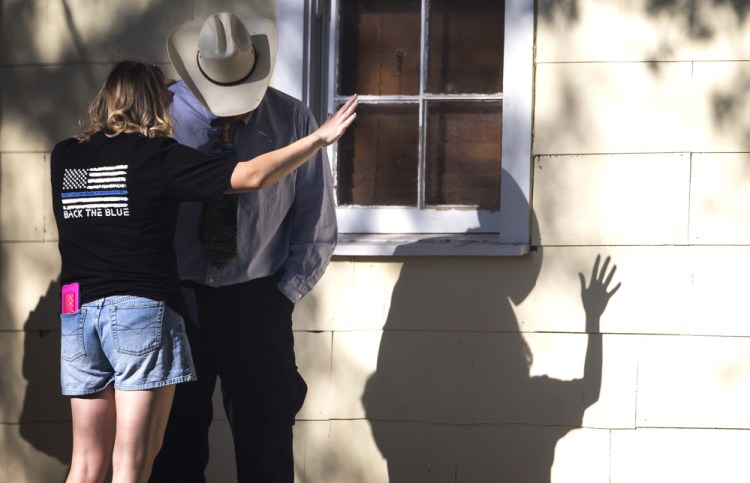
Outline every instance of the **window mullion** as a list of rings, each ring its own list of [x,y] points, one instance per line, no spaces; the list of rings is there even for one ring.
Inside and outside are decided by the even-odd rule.
[[[416,104],[421,101],[421,96],[401,95],[358,95],[359,104],[393,104],[399,103],[408,104]],[[346,96],[336,95],[335,98],[336,104],[343,103],[351,96]]]
[[[336,105],[339,92],[338,80],[339,64],[338,44],[339,38],[340,20],[338,0],[330,0],[329,20],[330,26],[328,41],[328,58],[327,73],[329,84],[333,88],[323,94],[327,98],[325,104],[326,108],[325,111],[320,113],[321,117],[321,125],[325,120],[328,113],[335,112],[334,107]],[[338,188],[339,182],[338,149],[331,146],[326,148],[332,171],[334,186],[334,196],[336,204],[338,205]]]
[[[437,94],[425,93],[422,97],[427,100],[454,101],[472,101],[497,100],[501,101],[503,98],[503,93],[489,94]]]
[[[426,166],[426,117],[427,109],[425,95],[428,69],[427,68],[428,57],[427,53],[428,47],[428,14],[429,16],[428,0],[422,0],[421,5],[421,38],[420,45],[421,51],[420,66],[421,70],[420,74],[419,97],[419,136],[418,159],[418,170],[417,174],[418,184],[418,208],[422,210],[425,206]]]

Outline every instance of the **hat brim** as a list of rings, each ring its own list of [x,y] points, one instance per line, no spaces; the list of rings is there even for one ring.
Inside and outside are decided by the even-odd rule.
[[[278,35],[275,23],[271,20],[254,18],[238,17],[246,26],[251,37],[256,57],[255,64],[250,75],[237,84],[227,85],[217,84],[206,77],[198,65],[198,40],[204,21],[195,21],[183,24],[172,32],[167,39],[167,49],[170,60],[176,71],[196,98],[214,114],[221,117],[243,114],[254,110],[260,103],[269,85],[275,64],[278,42]]]

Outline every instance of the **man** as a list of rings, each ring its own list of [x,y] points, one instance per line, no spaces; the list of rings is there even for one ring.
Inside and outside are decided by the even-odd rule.
[[[292,427],[308,388],[297,370],[293,346],[292,315],[294,305],[317,284],[333,254],[337,233],[332,175],[324,150],[273,188],[235,196],[236,218],[230,210],[227,226],[236,220],[236,251],[216,260],[206,247],[213,235],[198,235],[198,230],[216,223],[201,219],[201,204],[186,204],[181,210],[175,242],[188,310],[187,327],[199,380],[177,391],[163,448],[154,466],[151,482],[205,482],[204,471],[208,461],[208,428],[213,416],[211,400],[218,374],[221,384],[224,407],[233,435],[238,482],[293,482]],[[183,81],[171,86],[174,97],[171,112],[177,141],[207,152],[211,151],[220,129],[211,125],[216,119],[234,121],[227,134],[241,160],[287,145],[313,131],[317,125],[309,109],[297,100],[268,86],[275,62],[277,31],[273,21],[239,17],[229,13],[219,13],[178,27],[167,40],[169,57]]]

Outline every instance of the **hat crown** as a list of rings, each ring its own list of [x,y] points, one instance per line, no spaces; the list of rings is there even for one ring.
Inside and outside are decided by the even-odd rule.
[[[190,21],[175,28],[167,38],[167,49],[170,60],[178,75],[198,101],[216,116],[232,116],[247,113],[257,108],[264,96],[273,74],[278,44],[278,32],[274,20],[241,16],[223,12],[211,14],[208,18]]]
[[[242,81],[252,72],[256,59],[251,37],[244,23],[234,14],[227,12],[222,12],[208,17],[201,28],[198,40],[198,64],[203,74],[212,81],[221,84],[232,84]]]

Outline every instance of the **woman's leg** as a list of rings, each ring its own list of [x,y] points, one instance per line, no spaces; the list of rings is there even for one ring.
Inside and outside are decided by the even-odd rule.
[[[148,480],[154,460],[161,446],[175,390],[174,384],[150,390],[140,391],[114,391],[117,410],[116,435],[113,454],[113,476],[112,483],[144,483]]]
[[[73,451],[70,471],[66,483],[98,483],[103,481],[109,467],[115,435],[116,416],[114,391],[111,385],[103,390],[91,396],[71,397],[71,407],[73,427]]]

